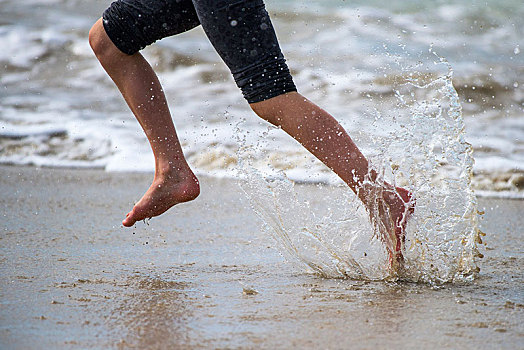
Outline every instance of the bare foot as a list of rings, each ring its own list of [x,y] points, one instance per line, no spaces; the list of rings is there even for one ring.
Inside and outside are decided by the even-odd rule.
[[[122,223],[126,227],[132,226],[135,222],[160,215],[176,204],[193,200],[199,195],[200,189],[198,179],[189,168],[187,171],[180,171],[176,173],[168,174],[156,174],[152,184],[148,190],[140,200],[126,216]]]
[[[372,185],[366,186],[366,197],[364,202],[370,215],[370,218],[377,232],[379,238],[385,243],[389,258],[390,268],[396,272],[403,259],[402,249],[405,241],[405,230],[408,218],[414,213],[415,201],[411,192],[403,188],[397,187],[396,188],[386,183],[382,185]]]
[[[397,212],[395,223],[395,236],[396,240],[395,251],[395,256],[390,256],[390,260],[394,258],[399,262],[403,260],[402,247],[405,242],[405,230],[407,222],[410,216],[414,213],[415,205],[415,200],[411,192],[403,188],[397,187],[396,191],[403,203],[402,204]]]

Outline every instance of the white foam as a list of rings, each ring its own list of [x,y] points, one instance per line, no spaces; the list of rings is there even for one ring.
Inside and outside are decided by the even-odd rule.
[[[39,136],[49,136],[66,134],[67,130],[64,128],[45,125],[27,125],[23,126],[17,125],[10,125],[6,123],[0,121],[0,138],[19,138]]]
[[[477,157],[475,162],[474,169],[475,173],[510,172],[512,171],[517,172],[524,172],[524,157],[520,157],[516,159],[503,158],[499,156],[484,156],[480,157]]]
[[[510,191],[491,191],[475,190],[475,195],[480,198],[490,198],[505,199],[524,200],[524,193],[520,192]]]
[[[5,26],[4,28],[0,27],[0,40],[4,44],[4,49],[0,51],[0,62],[6,62],[14,66],[21,67],[30,67],[32,63],[44,54],[47,50],[44,43],[37,43],[35,33],[29,31],[24,28]]]

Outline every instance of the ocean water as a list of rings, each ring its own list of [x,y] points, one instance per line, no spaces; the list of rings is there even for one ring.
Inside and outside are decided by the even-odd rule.
[[[474,149],[473,186],[480,194],[521,197],[524,184],[524,78],[523,32],[524,28],[524,8],[519,1],[392,1],[385,5],[376,1],[284,1],[268,0],[267,6],[272,16],[282,46],[300,91],[334,115],[349,132],[366,155],[379,160],[380,151],[374,146],[379,138],[384,142],[392,135],[392,121],[411,107],[398,102],[399,83],[407,76],[434,81],[447,74],[448,69],[439,64],[441,58],[447,60],[453,72],[452,82],[458,93],[465,125],[465,139]],[[0,0],[0,37],[3,47],[0,57],[0,163],[56,167],[102,168],[108,171],[152,171],[154,165],[147,141],[113,85],[94,57],[87,43],[87,31],[111,1],[49,0]],[[187,33],[160,41],[144,51],[163,82],[177,128],[189,161],[198,173],[213,176],[235,176],[238,169],[238,150],[243,143],[264,148],[254,165],[264,172],[284,170],[289,178],[296,181],[337,183],[337,179],[284,133],[275,131],[252,114],[226,69],[199,28]],[[389,155],[392,161],[404,158],[400,152]]]

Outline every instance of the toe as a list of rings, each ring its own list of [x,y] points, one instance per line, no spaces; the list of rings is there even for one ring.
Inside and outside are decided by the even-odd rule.
[[[129,221],[126,217],[126,219],[122,221],[122,225],[126,227],[130,227],[135,223],[133,222],[130,220]]]
[[[123,226],[128,227],[130,227],[137,221],[133,219],[133,215],[131,215],[131,212],[127,214],[125,219],[122,222]]]

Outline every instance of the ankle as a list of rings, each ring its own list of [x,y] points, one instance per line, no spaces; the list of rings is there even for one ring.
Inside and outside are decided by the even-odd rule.
[[[195,199],[200,193],[200,186],[199,181],[187,164],[184,166],[176,167],[172,166],[157,168],[155,173],[155,177],[153,182],[153,186],[172,188],[176,188],[176,197],[179,202],[186,202]]]
[[[174,162],[168,161],[166,162],[157,162],[155,170],[155,178],[164,180],[169,181],[181,182],[186,180],[195,178],[194,174],[187,163],[185,161],[181,162],[182,161]]]
[[[385,182],[367,182],[363,183],[356,187],[356,193],[362,202],[367,206],[371,206],[373,202],[379,199],[381,200],[390,207],[397,208],[404,206],[404,200],[399,191],[399,189],[384,181]]]

